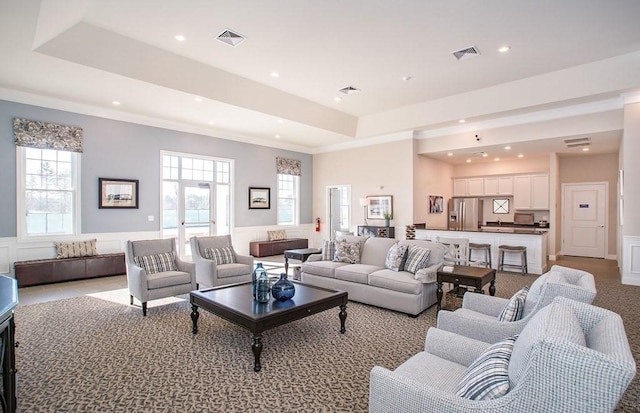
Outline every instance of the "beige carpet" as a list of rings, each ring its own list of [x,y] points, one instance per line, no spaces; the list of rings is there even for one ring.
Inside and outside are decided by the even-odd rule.
[[[128,306],[128,295],[124,289],[113,292],[20,307],[16,311],[17,336],[18,404],[20,412],[296,412],[363,412],[367,410],[369,373],[374,364],[394,368],[423,347],[426,328],[435,325],[435,307],[429,309],[416,318],[374,307],[353,303],[348,304],[347,334],[339,334],[338,309],[330,310],[264,333],[261,373],[254,373],[249,333],[206,312],[201,312],[198,335],[191,334],[190,308],[187,301],[175,299],[151,302],[148,317],[142,318],[140,308]],[[640,287],[620,286],[612,274],[596,274],[598,290],[597,304],[618,311],[623,317],[636,360],[640,354]],[[531,283],[536,277],[500,273],[497,280],[497,295],[507,297],[524,285]],[[638,412],[640,386],[636,377],[620,404],[617,412]],[[455,299],[449,295],[446,306],[456,305]]]

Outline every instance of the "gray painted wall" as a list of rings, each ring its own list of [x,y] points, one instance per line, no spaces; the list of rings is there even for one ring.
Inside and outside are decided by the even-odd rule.
[[[16,154],[11,120],[15,117],[80,126],[84,132],[84,152],[81,158],[82,233],[156,231],[160,230],[160,150],[227,158],[235,160],[234,213],[236,227],[276,225],[276,156],[302,160],[301,193],[301,224],[307,224],[312,222],[312,155],[243,143],[201,135],[107,119],[0,100],[0,195],[0,237],[16,237]],[[140,180],[140,209],[115,210],[98,208],[98,181],[100,177],[113,178],[136,179]],[[268,210],[248,210],[248,186],[271,187],[272,207]],[[151,222],[146,218],[150,215],[156,216],[155,221]]]

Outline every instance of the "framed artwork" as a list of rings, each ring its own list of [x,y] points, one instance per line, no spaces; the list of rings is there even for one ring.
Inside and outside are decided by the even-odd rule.
[[[442,196],[434,195],[429,195],[429,213],[442,213],[443,211],[443,198]]]
[[[125,209],[139,209],[139,180],[108,178],[99,178],[99,208],[104,209],[112,208],[116,209],[120,208]]]
[[[509,200],[507,199],[494,199],[493,202],[493,213],[496,214],[508,214],[509,212]]]
[[[392,201],[392,196],[367,196],[366,198],[369,202],[367,209],[367,219],[385,219],[385,214],[388,214],[389,218],[393,216]]]
[[[270,209],[270,188],[249,187],[249,209]]]

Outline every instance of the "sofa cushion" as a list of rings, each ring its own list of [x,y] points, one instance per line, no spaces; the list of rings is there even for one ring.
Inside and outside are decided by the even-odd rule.
[[[157,272],[149,275],[147,279],[147,286],[149,290],[174,286],[179,285],[187,284],[191,283],[191,275],[188,273],[180,271],[166,271],[164,272]]]
[[[57,259],[91,256],[97,255],[97,250],[96,245],[97,239],[93,239],[89,240],[72,242],[55,242],[57,256],[56,257]]]
[[[199,248],[201,256],[205,257],[205,248],[213,248],[232,247],[231,235],[227,235],[223,235],[202,237],[197,237],[197,244]]]
[[[503,340],[496,343],[491,346],[467,368],[464,376],[458,385],[456,395],[473,400],[488,400],[500,397],[507,393],[509,389],[509,381],[508,370],[509,362],[517,336],[514,336]]]
[[[323,241],[322,250],[322,260],[327,261],[331,261],[334,259],[335,255],[335,241],[333,240],[325,240]]]
[[[335,269],[344,266],[351,265],[346,263],[331,261],[307,261],[302,264],[302,272],[319,276],[322,276],[331,278],[335,278]]]
[[[522,318],[524,307],[528,292],[528,287],[525,286],[520,290],[514,294],[498,316],[498,321],[505,322],[511,322],[519,320]]]
[[[404,293],[413,294],[418,295],[422,293],[423,287],[423,283],[417,280],[415,280],[412,274],[405,271],[398,272],[388,269],[382,269],[369,274],[368,279],[368,283],[369,285],[383,288]]]
[[[236,259],[234,250],[230,247],[223,247],[221,248],[205,248],[204,254],[204,258],[209,259],[215,261],[217,265],[235,263]]]
[[[449,395],[455,394],[456,388],[458,383],[465,373],[466,366],[450,361],[424,351],[414,355],[396,368],[395,372],[401,376],[409,379],[423,386],[428,386]]]
[[[352,264],[350,265],[346,265],[335,269],[335,278],[338,279],[364,284],[368,284],[368,275],[372,273],[381,269],[381,267],[374,266],[363,264]]]
[[[284,240],[287,238],[286,235],[286,231],[284,230],[276,230],[272,231],[267,231],[268,239],[269,241],[273,241]]]
[[[417,246],[413,245],[408,247],[407,258],[404,270],[414,274],[419,270],[423,268],[427,267],[429,256],[432,250]]]
[[[385,263],[385,267],[393,271],[399,271],[403,269],[403,262],[404,262],[408,247],[405,245],[400,245],[396,243],[388,250],[386,257]]]
[[[360,262],[364,264],[373,265],[381,267],[385,267],[385,260],[388,252],[391,247],[397,244],[397,240],[391,238],[371,237],[366,240],[361,250],[361,257]]]
[[[336,241],[336,251],[334,261],[338,262],[342,262],[352,264],[356,264],[360,263],[360,242],[352,243],[345,241]]]
[[[249,274],[251,274],[252,270],[251,266],[245,264],[235,263],[231,263],[227,264],[217,265],[217,278],[225,278],[239,276]]]
[[[178,271],[177,267],[175,263],[175,252],[166,252],[162,253],[142,256],[134,256],[133,260],[136,265],[143,268],[147,274],[152,274],[160,272],[173,271]]]

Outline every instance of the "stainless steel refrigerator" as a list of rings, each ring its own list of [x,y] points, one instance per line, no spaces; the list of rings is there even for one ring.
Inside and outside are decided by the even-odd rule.
[[[483,222],[483,200],[476,198],[453,198],[448,201],[448,229],[451,230],[472,231],[479,230]]]

